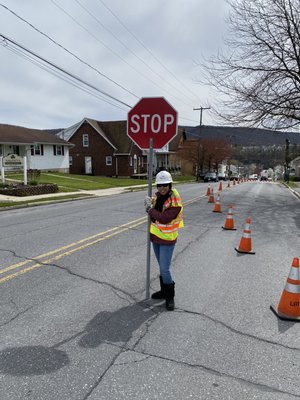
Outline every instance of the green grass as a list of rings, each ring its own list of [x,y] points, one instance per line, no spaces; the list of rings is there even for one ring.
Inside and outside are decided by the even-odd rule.
[[[136,186],[147,183],[147,180],[143,180],[122,178],[114,178],[94,176],[78,175],[72,175],[65,173],[55,173],[50,172],[48,173],[41,173],[39,180],[39,183],[56,183],[59,187],[60,192],[64,192],[82,190],[90,190],[105,189],[115,187]],[[18,181],[23,181],[23,174],[10,174],[6,178]]]
[[[293,189],[297,187],[298,186],[295,182],[291,181],[287,182],[286,182],[289,187]]]
[[[39,183],[57,183],[60,192],[67,192],[81,190],[91,190],[104,189],[116,187],[120,187],[146,185],[148,181],[144,179],[115,178],[95,176],[77,175],[62,173],[51,172],[47,173],[42,172],[40,176]],[[23,181],[23,174],[9,174],[6,178],[18,181]],[[181,182],[194,181],[194,177],[175,176],[174,180]]]
[[[61,201],[70,199],[81,198],[89,195],[83,193],[79,194],[68,195],[68,192],[74,192],[82,190],[91,190],[104,189],[116,187],[137,187],[141,185],[147,185],[149,180],[143,179],[113,178],[96,176],[74,175],[59,173],[54,173],[51,172],[47,173],[41,173],[38,183],[56,183],[59,188],[59,192],[67,194],[60,196],[54,196],[50,198],[45,197],[43,198],[32,200],[26,200],[26,197],[23,197],[22,200],[14,202],[8,201],[0,201],[0,208],[7,207],[15,207],[27,205],[34,203],[45,203],[51,201]],[[12,181],[23,182],[23,174],[11,173],[6,176],[6,178]],[[177,176],[173,178],[177,182],[195,182],[195,177],[187,177]]]

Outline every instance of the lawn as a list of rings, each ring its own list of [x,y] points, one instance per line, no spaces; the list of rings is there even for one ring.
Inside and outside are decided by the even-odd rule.
[[[144,179],[117,178],[103,177],[98,176],[76,175],[64,173],[48,172],[50,173],[42,172],[38,180],[38,183],[57,183],[60,192],[67,192],[81,190],[90,190],[105,189],[115,187],[123,187],[132,186],[147,185],[148,181]],[[17,181],[23,181],[23,174],[14,174],[12,173],[6,176],[9,179]],[[185,177],[179,176],[174,178],[176,179],[174,180],[183,182],[188,181],[194,181],[195,178],[191,177]]]

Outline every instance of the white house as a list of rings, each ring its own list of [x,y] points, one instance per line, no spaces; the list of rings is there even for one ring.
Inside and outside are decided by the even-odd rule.
[[[73,145],[55,135],[56,132],[51,133],[48,131],[33,129],[10,125],[0,124],[0,156],[4,157],[11,154],[17,155],[21,157],[26,156],[27,164],[27,169],[32,169],[47,170],[63,172],[69,172],[69,148],[74,146]],[[10,167],[6,167],[9,171]]]
[[[300,156],[297,157],[290,162],[291,171],[292,171],[294,176],[299,177],[300,177]]]

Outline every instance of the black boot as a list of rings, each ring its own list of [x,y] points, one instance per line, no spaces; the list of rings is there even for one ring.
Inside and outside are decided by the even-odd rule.
[[[161,290],[152,294],[151,298],[154,299],[163,299],[167,298],[165,296],[165,286],[163,282],[161,275],[159,278],[160,278],[160,284]]]
[[[174,298],[175,296],[175,282],[171,283],[173,284],[169,284],[165,285],[165,290],[166,306],[167,310],[172,311],[174,310],[175,306]]]

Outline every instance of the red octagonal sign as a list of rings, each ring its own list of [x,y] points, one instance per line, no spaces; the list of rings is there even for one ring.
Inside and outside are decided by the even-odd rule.
[[[153,98],[143,98],[132,108],[128,114],[127,127],[127,134],[141,150],[145,150],[150,148],[150,138],[153,138],[153,149],[160,149],[166,145],[177,133],[177,112],[163,97]]]

